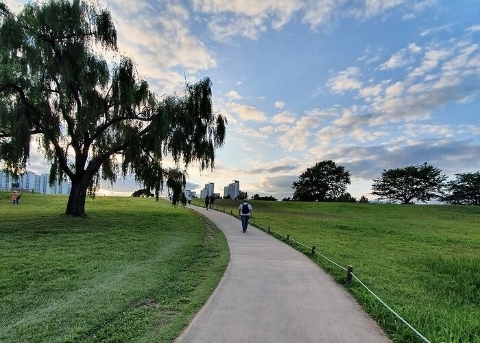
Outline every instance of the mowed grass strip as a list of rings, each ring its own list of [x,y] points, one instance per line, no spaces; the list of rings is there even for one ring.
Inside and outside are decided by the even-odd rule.
[[[254,215],[252,222],[264,230],[271,229],[283,234],[277,238],[286,241],[286,235],[308,246],[316,245],[316,250],[344,267],[353,266],[355,275],[411,325],[432,342],[480,343],[480,208],[471,206],[435,205],[395,205],[336,203],[314,203],[251,201]],[[425,342],[403,323],[394,316],[355,280],[347,288],[370,315],[376,319],[394,341],[399,343]],[[345,278],[347,273],[317,255],[312,259],[341,283]],[[214,204],[219,210],[238,215],[239,201],[218,199]],[[295,244],[289,243],[311,257],[310,250]],[[202,199],[195,199],[195,203],[202,205]]]
[[[0,328],[0,342],[171,342],[189,322],[215,288],[224,272],[229,259],[228,247],[224,236],[218,229],[195,212],[179,206],[175,208],[168,202],[142,198],[102,197],[87,200],[86,208],[89,218],[73,218],[62,215],[67,201],[67,196],[25,194],[21,197],[19,206],[11,205],[9,193],[0,193]]]

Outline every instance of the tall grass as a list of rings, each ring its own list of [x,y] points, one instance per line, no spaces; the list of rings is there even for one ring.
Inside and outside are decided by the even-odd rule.
[[[63,196],[23,194],[17,207],[10,204],[10,194],[0,193],[0,342],[172,342],[207,299],[222,276],[228,262],[228,249],[225,238],[217,228],[196,213],[181,207],[174,208],[165,201],[156,202],[152,199],[101,197],[87,201],[88,218],[71,218],[63,215],[67,199]]]
[[[286,235],[308,246],[316,245],[316,250],[343,266],[353,265],[355,275],[392,308],[431,342],[480,343],[480,208],[467,206],[421,205],[389,205],[367,204],[278,202],[252,201],[254,216],[252,220],[255,225],[265,230],[269,227],[282,235],[277,237],[286,241]],[[347,287],[359,302],[379,323],[396,343],[423,342],[416,334],[394,316],[356,281]],[[345,278],[346,272],[315,254],[313,260],[334,276],[341,283]],[[220,210],[237,214],[239,202],[231,200],[217,200],[215,204]],[[292,244],[298,249],[310,256],[310,249]]]

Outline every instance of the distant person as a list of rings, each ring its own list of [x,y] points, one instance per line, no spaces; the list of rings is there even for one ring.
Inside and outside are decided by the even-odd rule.
[[[239,211],[239,215],[241,219],[243,232],[245,233],[247,229],[248,225],[248,221],[252,216],[252,206],[249,204],[247,199],[243,199],[245,200],[240,205],[238,211]]]
[[[209,198],[208,193],[205,197],[205,207],[208,211],[209,202]]]
[[[19,203],[19,201],[21,194],[20,194],[16,191],[14,191],[12,195],[12,204],[14,205],[18,205]]]
[[[213,209],[213,205],[215,200],[215,196],[212,194],[210,197],[209,201],[210,209]]]

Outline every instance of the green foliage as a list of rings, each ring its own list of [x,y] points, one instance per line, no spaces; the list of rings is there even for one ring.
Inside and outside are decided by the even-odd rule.
[[[140,189],[134,192],[133,192],[131,196],[134,197],[143,197],[141,196],[148,197],[152,197],[155,195],[148,190],[146,189]]]
[[[277,199],[275,197],[271,196],[260,196],[257,194],[255,194],[252,199],[252,200],[256,200],[273,201],[277,201]]]
[[[342,194],[336,199],[336,201],[341,202],[351,202],[355,203],[357,201],[355,197],[354,197],[348,192],[346,192]]]
[[[186,168],[191,162],[199,162],[201,170],[214,167],[215,150],[223,145],[226,133],[226,118],[212,111],[211,81],[207,78],[185,86],[185,96],[165,96],[159,100],[146,81],[139,77],[134,63],[129,57],[122,57],[110,65],[100,53],[116,52],[117,48],[116,30],[110,13],[96,2],[82,1],[53,0],[45,3],[38,2],[27,4],[18,16],[11,15],[4,4],[0,10],[0,122],[0,157],[11,172],[18,173],[23,171],[29,158],[30,141],[34,137],[39,140],[47,161],[51,164],[50,183],[66,178],[72,181],[72,189],[67,205],[66,214],[83,217],[87,192],[94,196],[101,178],[114,183],[119,175],[124,177],[131,174],[149,190],[154,190],[157,195],[167,182],[174,191],[173,202],[180,202],[186,173],[179,164]],[[176,166],[172,169],[163,167],[162,160],[165,155],[171,155]],[[181,182],[173,187],[172,182]]]
[[[156,202],[149,198],[98,197],[94,200],[86,199],[90,218],[76,218],[58,215],[58,211],[64,204],[66,196],[24,194],[20,206],[12,206],[7,193],[0,193],[0,212],[2,216],[0,223],[0,341],[4,343],[27,342],[172,342],[200,309],[216,287],[228,264],[228,246],[222,233],[204,218],[189,210],[179,207],[175,208],[167,201]]]
[[[241,200],[249,198],[248,197],[248,193],[243,191],[239,191],[239,195],[238,195],[237,199],[241,199]]]
[[[369,201],[367,197],[363,195],[362,195],[360,199],[359,198],[359,203],[369,203]]]
[[[473,205],[480,206],[480,171],[473,173],[464,173],[456,174],[456,180],[451,181],[447,183],[446,188],[446,192],[447,194],[441,197],[441,201],[447,203],[454,204]]]
[[[268,232],[268,227],[278,233],[277,237],[311,257],[310,249],[292,242],[292,238],[310,247],[315,245],[317,251],[343,266],[353,265],[355,275],[409,323],[432,342],[480,343],[480,333],[478,325],[480,321],[480,229],[480,208],[475,206],[436,205],[412,206],[343,203],[335,202],[309,203],[289,201],[275,202],[257,201],[253,204],[255,216],[250,223]],[[385,329],[394,343],[419,343],[423,342],[404,324],[397,319],[355,280],[347,288],[372,317]],[[313,260],[340,282],[345,280],[345,272],[317,254]],[[239,202],[231,200],[219,200],[217,204],[220,209],[236,214]],[[291,239],[285,240],[287,233]]]
[[[318,162],[315,166],[308,168],[305,172],[301,174],[298,181],[293,182],[292,188],[294,189],[293,200],[304,201],[335,201],[341,194],[345,192],[347,185],[350,184],[350,172],[345,170],[344,166],[337,166],[335,162],[329,160],[327,161]]]
[[[394,201],[399,201],[403,204],[410,204],[414,198],[422,202],[426,202],[430,200],[441,196],[444,183],[447,177],[441,174],[441,170],[438,168],[425,163],[421,165],[411,166],[386,170],[382,171],[382,177],[373,180],[372,190],[372,194]]]

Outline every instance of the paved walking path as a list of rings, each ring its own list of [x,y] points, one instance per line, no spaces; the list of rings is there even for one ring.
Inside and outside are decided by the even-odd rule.
[[[242,232],[240,219],[221,212],[193,206],[191,208],[206,216],[224,232],[230,249],[230,262],[224,275],[217,288],[202,309],[176,341],[180,343],[270,343],[312,343],[316,342],[335,343],[386,343],[391,342],[378,326],[361,308],[347,291],[304,255],[260,230],[250,225],[246,233]]]

